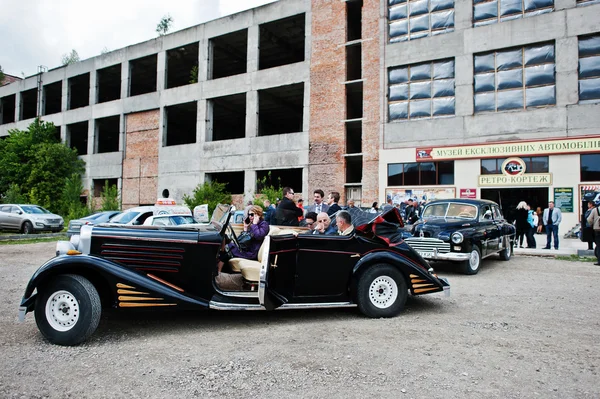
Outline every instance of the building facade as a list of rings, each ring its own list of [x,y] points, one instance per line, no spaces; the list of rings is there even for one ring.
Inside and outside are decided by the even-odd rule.
[[[84,185],[98,195],[106,179],[121,187],[123,207],[152,203],[166,188],[177,201],[207,179],[225,182],[238,203],[250,199],[263,181],[293,186],[298,197],[310,198],[314,189],[337,191],[363,205],[387,199],[475,196],[500,201],[508,215],[520,199],[544,208],[549,200],[561,200],[565,220],[560,232],[577,224],[582,192],[600,186],[600,154],[594,140],[600,133],[600,1],[567,0],[362,0],[282,0],[49,71],[0,88],[0,138],[14,128],[24,129],[38,115],[59,127],[61,138],[79,151],[87,166]]]

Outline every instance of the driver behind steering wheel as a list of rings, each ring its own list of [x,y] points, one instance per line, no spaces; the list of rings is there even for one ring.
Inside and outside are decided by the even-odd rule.
[[[228,252],[223,245],[219,258],[218,266],[217,267],[218,275],[220,275],[225,261],[227,261],[232,257],[243,258],[251,260],[258,260],[258,252],[262,243],[269,232],[269,224],[263,219],[263,211],[260,206],[252,205],[248,210],[248,217],[244,220],[243,231],[249,234],[251,237],[250,241],[243,248],[238,248],[235,241],[231,242],[227,245]],[[230,251],[231,256],[227,255]]]

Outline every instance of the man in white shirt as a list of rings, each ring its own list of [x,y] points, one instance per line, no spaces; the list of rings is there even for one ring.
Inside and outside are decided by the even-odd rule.
[[[324,192],[320,189],[316,189],[313,194],[314,194],[314,204],[310,205],[307,210],[307,212],[315,212],[317,215],[322,212],[327,212],[329,208],[327,204],[323,202],[324,198]]]

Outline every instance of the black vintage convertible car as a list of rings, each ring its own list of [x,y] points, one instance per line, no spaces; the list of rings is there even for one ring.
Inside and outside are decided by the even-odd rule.
[[[413,237],[406,238],[406,242],[428,261],[449,261],[458,263],[462,272],[470,275],[475,274],[479,271],[482,259],[492,255],[499,254],[500,258],[507,261],[511,258],[515,236],[515,227],[506,221],[498,204],[487,200],[463,199],[435,200],[427,204],[418,222],[413,225],[412,232]]]
[[[399,215],[396,209],[356,228],[355,234],[348,236],[295,234],[273,227],[260,248],[258,261],[231,262],[231,271],[241,273],[244,279],[244,289],[237,291],[223,291],[215,282],[218,254],[224,240],[236,238],[234,229],[229,221],[233,213],[228,208],[208,225],[193,228],[144,226],[83,226],[80,235],[57,244],[57,256],[39,268],[28,283],[19,310],[21,321],[29,311],[34,311],[38,328],[50,342],[62,345],[75,345],[87,339],[97,328],[103,308],[114,308],[124,311],[139,309],[183,309],[264,310],[358,306],[361,312],[370,317],[389,317],[398,314],[403,308],[408,294],[419,295],[445,291],[449,294],[449,284],[445,279],[437,277],[428,263],[405,243],[398,228]]]

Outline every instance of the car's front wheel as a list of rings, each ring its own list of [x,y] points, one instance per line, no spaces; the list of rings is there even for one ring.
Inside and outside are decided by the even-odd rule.
[[[481,252],[477,245],[473,245],[470,253],[469,259],[462,262],[462,270],[464,274],[471,275],[477,274],[479,270],[481,263]]]
[[[25,221],[22,226],[22,233],[25,234],[31,234],[34,232],[32,223],[28,221]]]
[[[101,312],[101,304],[99,294],[91,282],[82,276],[69,274],[58,276],[40,289],[35,306],[35,318],[37,326],[46,339],[55,344],[69,346],[78,344],[86,340],[96,329],[99,323]]]
[[[390,265],[384,264],[379,264],[372,266],[362,274],[358,282],[357,293],[357,299],[359,310],[368,317],[376,318],[383,317],[391,317],[396,315],[401,312],[407,300],[408,292],[405,279],[401,272],[396,268]]]

